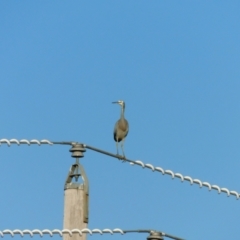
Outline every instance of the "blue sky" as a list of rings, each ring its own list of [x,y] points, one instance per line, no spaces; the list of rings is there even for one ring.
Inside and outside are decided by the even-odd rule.
[[[115,143],[112,136],[114,125],[120,114],[120,108],[110,102],[122,99],[126,102],[126,117],[129,121],[130,131],[125,143],[125,153],[128,158],[148,163],[240,192],[240,152],[239,148],[240,122],[239,92],[240,88],[240,30],[239,1],[83,1],[0,1],[0,20],[0,59],[1,139],[48,139],[52,141],[79,141],[115,153]],[[158,173],[143,169],[88,150],[81,161],[90,180],[90,217],[89,228],[112,228],[131,229],[150,228],[160,230],[188,239],[237,239],[240,233],[238,223],[240,211],[239,200],[198,186]],[[10,146],[2,145],[0,149],[1,167],[0,229],[51,229],[63,227],[63,187],[70,165],[75,161],[70,157],[69,146]],[[131,234],[122,236],[93,235],[90,239],[147,239],[145,234]]]

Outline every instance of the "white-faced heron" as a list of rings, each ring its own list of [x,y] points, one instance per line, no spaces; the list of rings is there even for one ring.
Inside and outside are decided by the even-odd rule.
[[[112,103],[118,103],[121,107],[121,113],[120,118],[116,123],[114,129],[114,140],[116,141],[117,155],[118,153],[118,142],[121,142],[121,147],[124,158],[125,158],[124,150],[123,149],[124,145],[124,141],[127,135],[129,130],[129,126],[128,122],[124,117],[125,106],[125,102],[121,100],[117,101]]]

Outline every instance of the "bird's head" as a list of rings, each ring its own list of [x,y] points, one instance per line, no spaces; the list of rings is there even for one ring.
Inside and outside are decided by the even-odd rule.
[[[111,103],[118,104],[122,107],[125,108],[125,102],[122,100],[117,101]]]

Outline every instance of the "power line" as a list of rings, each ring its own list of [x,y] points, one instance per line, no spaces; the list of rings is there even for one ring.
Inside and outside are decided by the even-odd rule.
[[[237,191],[232,191],[227,188],[222,188],[217,185],[213,185],[207,182],[204,182],[198,179],[195,179],[189,176],[184,176],[183,174],[179,173],[175,173],[171,170],[164,170],[164,169],[160,167],[156,167],[151,164],[146,164],[143,162],[139,160],[133,160],[127,159],[122,156],[105,151],[91,146],[73,141],[70,141],[54,142],[45,139],[43,140],[38,140],[34,139],[29,141],[29,140],[24,139],[20,140],[14,139],[9,140],[7,139],[1,139],[0,141],[0,145],[5,143],[9,146],[11,146],[11,144],[18,144],[16,145],[26,144],[30,146],[32,144],[37,144],[41,147],[41,144],[45,144],[52,145],[56,144],[65,145],[69,145],[73,146],[77,144],[82,146],[82,147],[113,157],[123,161],[129,162],[132,165],[136,165],[140,166],[145,169],[146,168],[151,169],[154,173],[154,171],[162,173],[162,175],[169,175],[174,179],[175,177],[180,179],[182,182],[186,181],[190,182],[191,185],[196,184],[198,184],[200,188],[205,187],[209,189],[210,192],[213,188],[213,190],[217,190],[219,194],[222,192],[227,194],[227,197],[231,195],[236,196],[236,199],[239,199],[240,195]]]
[[[11,144],[18,144],[16,145],[25,144],[29,145],[34,144],[38,144],[40,146],[42,144],[46,144],[53,145],[53,143],[51,141],[47,140],[43,139],[45,140],[38,140],[34,139],[29,141],[29,140],[24,139],[20,140],[14,139],[9,140],[7,139],[1,139],[0,142],[0,146],[2,143],[6,143],[9,146],[11,146]]]
[[[197,179],[193,179],[192,177],[188,176],[184,176],[180,173],[175,173],[171,170],[164,170],[163,168],[159,167],[155,167],[151,164],[146,164],[139,160],[134,161],[132,160],[127,159],[121,156],[110,153],[97,148],[93,147],[83,144],[83,146],[94,151],[99,152],[103,154],[117,158],[121,160],[129,162],[132,165],[137,165],[142,167],[143,168],[148,168],[152,170],[153,172],[156,171],[161,172],[163,175],[166,174],[170,175],[172,178],[173,179],[176,177],[180,179],[181,179],[182,183],[184,181],[188,181],[192,184],[198,184],[200,187],[201,189],[204,185],[204,187],[208,187],[209,191],[213,190],[211,189],[217,190],[219,194],[222,192],[226,193],[228,196],[232,195],[236,196],[237,199],[239,199],[240,195],[238,192],[234,191],[230,191],[229,189],[225,188],[221,188],[217,185],[211,185],[210,183],[206,182],[202,182],[201,180]]]
[[[143,229],[133,230],[123,230],[119,228],[113,229],[114,230],[109,229],[105,229],[101,230],[96,228],[92,230],[88,229],[89,228],[85,228],[81,230],[79,229],[75,229],[69,230],[71,229],[65,229],[61,230],[57,229],[51,230],[47,229],[41,230],[37,229],[31,230],[27,229],[23,230],[16,229],[14,230],[6,229],[2,231],[0,231],[0,236],[3,237],[8,234],[12,235],[11,236],[11,237],[15,237],[15,235],[21,235],[21,237],[23,237],[29,235],[32,237],[35,235],[39,235],[43,237],[45,233],[51,236],[59,234],[61,237],[65,234],[69,234],[67,235],[71,236],[74,234],[79,234],[80,237],[84,234],[91,234],[89,235],[96,234],[102,234],[100,235],[106,234],[110,234],[112,235],[118,233],[122,234],[135,233],[147,233],[152,234],[157,233],[161,236],[164,236],[172,239],[179,240],[184,240],[184,239],[177,237],[161,231]]]

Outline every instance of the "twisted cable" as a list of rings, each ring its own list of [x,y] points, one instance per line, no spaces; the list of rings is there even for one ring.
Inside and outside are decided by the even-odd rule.
[[[173,180],[175,177],[180,179],[182,181],[180,182],[186,181],[190,182],[191,185],[195,184],[199,185],[200,188],[205,187],[207,187],[210,192],[213,188],[213,190],[217,190],[219,194],[222,192],[227,194],[228,198],[231,195],[236,196],[237,201],[238,200],[240,196],[240,194],[236,191],[231,191],[228,189],[224,187],[222,188],[217,185],[211,185],[210,183],[201,181],[202,180],[196,179],[191,178],[193,177],[188,176],[184,176],[180,173],[175,173],[171,170],[164,170],[163,168],[159,167],[154,167],[153,165],[149,164],[145,164],[141,161],[139,160],[138,160],[131,162],[130,165],[135,165],[135,164],[140,166],[143,168],[148,168],[152,170],[153,171],[157,171],[162,173],[162,175],[166,175],[164,174],[170,175]]]
[[[97,233],[101,234],[101,235],[105,233],[111,233],[109,234],[119,233],[124,234],[123,230],[117,228],[112,230],[108,229],[102,229],[104,230],[96,229],[91,230],[87,228],[85,228],[81,230],[79,229],[71,229],[73,230],[65,229],[61,230],[57,229],[51,230],[47,229],[41,230],[37,229],[31,230],[27,229],[23,230],[16,229],[14,230],[6,229],[2,231],[0,231],[0,236],[3,237],[5,236],[3,235],[10,234],[13,238],[16,234],[20,234],[22,238],[25,235],[29,235],[32,237],[37,234],[43,237],[44,234],[47,234],[51,236],[51,238],[54,234],[56,235],[57,234],[61,236],[62,238],[63,234],[68,234],[71,236],[75,233],[79,234],[81,237],[83,233],[84,233],[92,235],[92,234]]]
[[[11,144],[17,144],[19,146],[21,144],[26,144],[30,146],[32,144],[38,144],[40,146],[42,144],[46,144],[53,145],[53,143],[51,141],[47,140],[43,139],[45,140],[38,140],[34,139],[29,141],[29,140],[24,139],[20,140],[14,139],[7,140],[9,139],[0,139],[0,147],[3,142],[4,145],[4,143],[8,145],[9,146],[11,146]]]
[[[110,234],[112,235],[116,233],[124,234],[129,233],[146,233],[157,232],[161,233],[162,236],[164,236],[177,240],[185,240],[183,239],[163,232],[152,230],[146,230],[142,229],[138,230],[123,230],[119,228],[116,228],[112,230],[110,229],[102,229],[104,230],[99,229],[95,229],[91,230],[87,228],[85,228],[81,230],[79,229],[71,229],[73,230],[68,229],[58,230],[60,229],[55,229],[51,230],[47,229],[41,230],[37,229],[31,230],[27,229],[23,230],[16,229],[14,230],[6,229],[2,231],[0,231],[0,235],[2,238],[6,235],[10,234],[12,238],[16,235],[21,235],[22,238],[26,235],[30,235],[32,237],[35,235],[39,235],[43,237],[45,233],[52,237],[54,235],[58,235],[62,237],[65,234],[69,234],[67,235],[72,236],[74,234],[79,234],[80,237],[84,234],[91,234],[89,235],[96,234],[102,234],[100,235],[106,234]]]
[[[202,180],[197,179],[193,179],[193,178],[189,176],[185,176],[180,173],[175,173],[171,170],[164,170],[163,168],[159,167],[155,167],[151,164],[148,163],[146,164],[140,160],[135,160],[135,161],[128,159],[125,158],[125,157],[107,152],[88,145],[84,144],[84,147],[103,154],[116,158],[121,161],[125,161],[130,163],[130,165],[137,165],[143,167],[141,168],[146,168],[151,169],[154,173],[154,171],[161,172],[163,176],[164,175],[166,174],[169,175],[174,179],[175,177],[181,179],[182,183],[184,181],[189,181],[191,185],[196,184],[198,184],[200,188],[205,187],[207,187],[209,190],[210,192],[213,188],[213,190],[217,190],[219,194],[222,192],[227,194],[228,198],[231,195],[236,196],[237,199],[239,199],[240,195],[237,191],[231,191],[228,189],[224,187],[225,188],[222,188],[217,185],[211,185],[210,183],[201,181]]]

